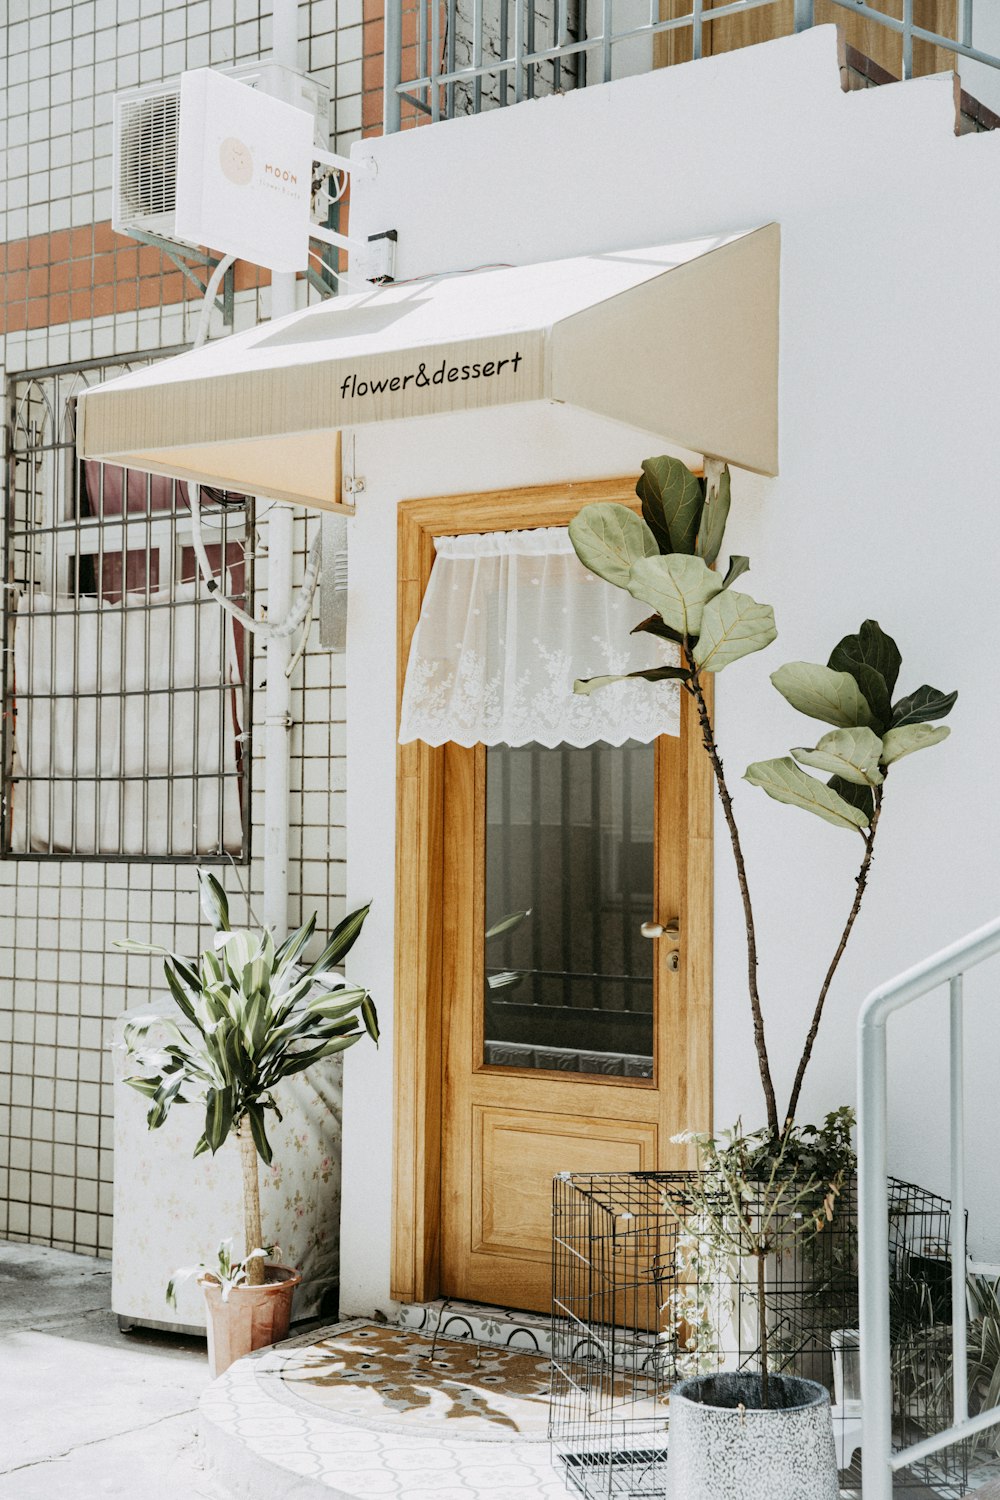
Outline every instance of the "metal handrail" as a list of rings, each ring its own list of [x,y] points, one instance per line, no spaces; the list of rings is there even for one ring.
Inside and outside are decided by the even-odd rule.
[[[967,1260],[964,1155],[963,974],[1000,952],[1000,922],[998,918],[871,992],[862,1007],[858,1022],[859,1107],[858,1128],[860,1323],[863,1479],[863,1500],[891,1500],[893,1473],[1000,1422],[1000,1406],[968,1417],[966,1267]],[[893,1014],[947,982],[949,990],[950,1235],[952,1310],[952,1426],[901,1450],[893,1451],[889,1290],[887,1248],[889,1238],[887,1150],[887,1019]]]
[[[417,38],[407,49],[418,62],[410,77],[403,78],[403,0],[386,0],[384,58],[384,129],[387,134],[400,130],[402,101],[434,120],[455,116],[457,87],[468,85],[471,112],[479,113],[484,106],[484,80],[497,79],[498,105],[533,97],[538,67],[551,64],[554,87],[562,87],[562,65],[574,62],[579,70],[575,84],[611,81],[613,49],[623,42],[675,32],[690,32],[692,58],[702,57],[707,26],[776,3],[780,0],[732,0],[705,10],[703,0],[690,0],[691,10],[682,16],[660,18],[659,0],[650,0],[649,21],[614,30],[613,0],[602,0],[598,7],[580,6],[589,20],[601,16],[598,31],[575,37],[570,35],[569,0],[551,0],[551,12],[541,16],[532,0],[474,0],[468,65],[456,63],[456,36],[459,25],[458,0],[417,0]],[[958,56],[1000,69],[1000,56],[973,45],[974,0],[957,0],[954,36],[946,36],[915,23],[914,0],[903,0],[901,17],[886,15],[873,0],[830,0],[837,8],[870,21],[901,37],[902,79],[912,78],[914,42],[927,43]],[[801,33],[815,25],[814,0],[794,0],[794,30]],[[500,56],[483,56],[487,7],[497,25]],[[536,45],[536,37],[546,26],[551,32],[551,45]]]

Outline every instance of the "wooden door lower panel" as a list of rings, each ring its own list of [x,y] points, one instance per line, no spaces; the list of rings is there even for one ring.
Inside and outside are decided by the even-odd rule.
[[[551,1302],[551,1186],[554,1162],[560,1171],[588,1172],[649,1170],[656,1166],[658,1151],[657,1126],[654,1121],[610,1120],[603,1116],[565,1115],[491,1104],[475,1104],[470,1123],[472,1150],[471,1232],[464,1255],[460,1237],[446,1243],[446,1252],[454,1263],[443,1266],[443,1291],[455,1286],[471,1299],[547,1311]]]

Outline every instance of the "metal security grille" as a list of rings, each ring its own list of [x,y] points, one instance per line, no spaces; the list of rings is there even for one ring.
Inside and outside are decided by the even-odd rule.
[[[76,459],[74,425],[79,391],[149,359],[111,365],[94,364],[15,377],[8,387],[3,610],[3,796],[0,853],[16,856],[181,861],[247,859],[249,822],[250,636],[217,606],[200,583],[189,518],[199,491],[182,482]],[[246,497],[201,490],[202,524],[210,563],[233,600],[244,605],[252,598],[251,507]]]
[[[790,8],[781,0],[733,0],[711,5],[705,0],[667,6],[658,0],[600,0],[587,6],[578,0],[388,0],[385,24],[385,129],[388,134],[424,118],[436,120],[513,103],[545,94],[602,82],[650,67],[653,39],[674,36],[697,59],[708,49],[712,26],[762,8],[780,5],[796,33],[817,24],[815,0],[795,0]],[[835,9],[876,24],[895,40],[899,50],[899,77],[914,77],[914,45],[928,44],[954,56],[1000,69],[1000,56],[983,37],[995,7],[985,0],[956,0],[947,29],[941,33],[922,24],[911,0],[829,0]]]

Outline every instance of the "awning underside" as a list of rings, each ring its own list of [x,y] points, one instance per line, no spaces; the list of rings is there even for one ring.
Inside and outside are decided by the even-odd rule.
[[[777,473],[779,227],[771,224],[742,234],[522,267],[450,276],[335,299],[92,388],[78,402],[79,455],[320,507],[336,504],[336,433],[368,423],[542,401],[567,404],[629,425],[696,452],[714,455],[756,472]]]

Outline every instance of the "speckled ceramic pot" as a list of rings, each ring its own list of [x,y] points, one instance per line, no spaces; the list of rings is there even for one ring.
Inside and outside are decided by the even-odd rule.
[[[828,1391],[818,1384],[792,1376],[769,1376],[769,1408],[761,1409],[761,1382],[758,1374],[724,1373],[685,1380],[673,1388],[670,1398],[668,1493],[672,1500],[760,1500],[764,1494],[768,1500],[839,1500],[838,1477]]]

